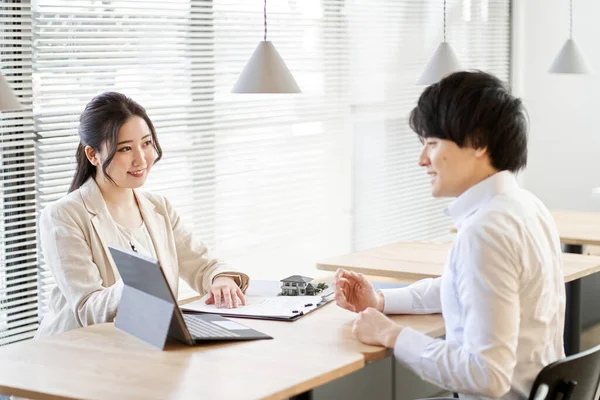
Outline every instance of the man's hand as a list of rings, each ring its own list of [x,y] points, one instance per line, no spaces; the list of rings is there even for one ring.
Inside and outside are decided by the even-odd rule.
[[[335,288],[335,299],[338,306],[354,312],[361,312],[369,307],[373,307],[380,311],[384,310],[384,301],[383,297],[380,293],[376,293],[371,283],[361,274],[341,269],[337,269],[334,280]]]
[[[360,341],[366,344],[384,346],[389,348],[393,348],[397,338],[403,328],[397,324],[380,312],[373,308],[368,308],[364,311],[360,312],[354,323],[352,331],[354,336]]]

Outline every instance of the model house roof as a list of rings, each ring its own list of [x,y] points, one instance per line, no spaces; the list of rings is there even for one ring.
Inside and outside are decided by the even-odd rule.
[[[309,277],[306,277],[298,275],[293,275],[289,277],[281,280],[281,282],[289,282],[304,283],[308,283],[312,281],[313,279]]]

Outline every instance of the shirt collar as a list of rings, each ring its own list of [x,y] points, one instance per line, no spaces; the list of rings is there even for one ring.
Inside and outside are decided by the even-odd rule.
[[[497,195],[502,194],[519,187],[515,175],[509,171],[500,171],[476,184],[463,193],[451,203],[445,211],[445,214],[451,217],[457,228],[460,228],[461,223],[485,204],[493,197]]]

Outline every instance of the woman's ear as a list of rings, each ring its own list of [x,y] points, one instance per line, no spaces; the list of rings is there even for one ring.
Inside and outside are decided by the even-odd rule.
[[[85,153],[87,158],[91,164],[97,167],[101,165],[101,163],[99,159],[98,154],[93,148],[89,146],[85,146]]]

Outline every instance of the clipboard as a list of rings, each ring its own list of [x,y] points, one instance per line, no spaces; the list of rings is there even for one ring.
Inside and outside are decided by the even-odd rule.
[[[332,301],[334,292],[329,288],[324,295],[310,296],[276,296],[281,290],[281,283],[278,281],[262,281],[259,280],[251,282],[246,294],[246,298],[247,306],[234,309],[218,308],[214,305],[205,305],[206,296],[194,302],[181,306],[181,310],[185,313],[212,313],[227,317],[271,320],[286,321],[294,321]]]

